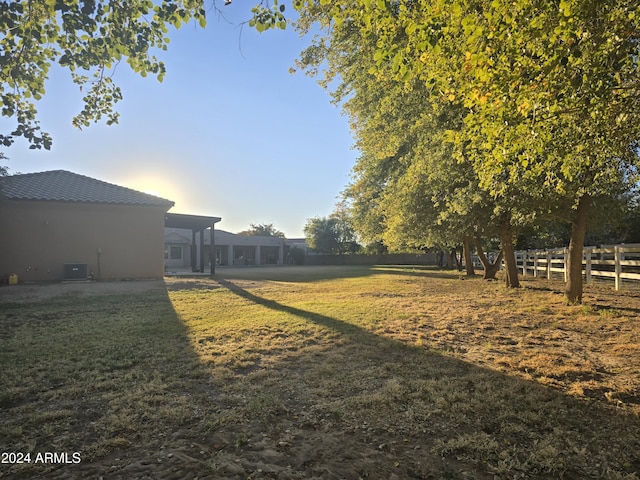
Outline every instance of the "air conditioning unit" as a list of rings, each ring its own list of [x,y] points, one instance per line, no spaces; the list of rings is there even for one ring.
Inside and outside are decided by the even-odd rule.
[[[86,280],[88,277],[88,265],[85,263],[67,263],[63,265],[63,270],[64,274],[63,276],[64,280]]]

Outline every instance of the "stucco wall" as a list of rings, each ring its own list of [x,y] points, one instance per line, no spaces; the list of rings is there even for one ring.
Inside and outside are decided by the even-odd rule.
[[[164,217],[166,207],[48,202],[1,200],[0,205],[0,277],[16,273],[21,281],[57,281],[63,279],[63,264],[68,263],[87,263],[89,272],[97,279],[162,278],[164,271]]]

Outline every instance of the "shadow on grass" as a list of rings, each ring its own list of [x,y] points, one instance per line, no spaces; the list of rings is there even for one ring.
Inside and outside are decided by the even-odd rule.
[[[50,479],[119,478],[160,478],[168,470],[175,469],[184,473],[183,478],[195,478],[207,472],[206,463],[199,454],[203,427],[212,413],[208,411],[211,398],[207,372],[191,346],[187,328],[177,315],[163,285],[136,293],[104,293],[99,290],[110,286],[96,284],[95,289],[49,298],[46,302],[12,303],[8,301],[0,304],[0,372],[0,452],[30,453],[30,462],[0,464],[0,479],[42,478]],[[41,457],[47,452],[58,455],[55,460]]]
[[[420,265],[305,265],[301,266],[266,266],[234,267],[222,267],[217,269],[216,274],[213,278],[217,280],[221,278],[240,280],[265,280],[295,283],[300,282],[311,282],[363,277],[380,274],[400,275],[410,277],[424,277],[448,279],[456,279],[466,275],[462,272],[442,269],[436,266]],[[474,277],[472,278],[480,278],[481,274]]]
[[[81,464],[0,465],[0,478],[82,479],[176,478],[231,479],[264,478],[454,478],[631,478],[640,469],[638,419],[577,401],[548,388],[462,362],[455,358],[374,334],[337,317],[311,312],[254,294],[226,279],[217,279],[221,286],[249,302],[320,325],[346,336],[350,342],[327,343],[325,349],[301,346],[285,359],[250,373],[212,380],[212,369],[224,367],[217,358],[207,365],[196,355],[190,332],[165,289],[148,293],[62,297],[40,304],[0,304],[0,369],[1,451],[82,452]],[[213,326],[221,297],[207,289],[198,293]],[[237,339],[220,340],[213,327],[206,342],[235,341],[243,347],[243,335],[263,336],[265,329],[252,331],[249,325]],[[260,355],[269,356],[270,343],[264,343]]]
[[[628,303],[635,302],[640,298],[640,292],[635,284],[636,290],[631,290],[630,287],[617,291],[614,288],[613,282],[599,282],[595,283],[585,283],[583,287],[583,304],[585,307],[589,306],[598,311],[616,310],[622,312],[634,315],[640,315],[640,308],[628,306]],[[522,286],[528,290],[538,292],[547,292],[559,295],[565,295],[565,290],[566,286],[563,280],[559,279],[555,279],[549,280],[545,278],[528,276],[522,279]]]
[[[222,286],[237,295],[247,300],[273,310],[290,314],[331,329],[337,332],[354,338],[357,342],[364,343],[371,345],[385,343],[390,344],[392,341],[376,335],[355,325],[328,316],[286,305],[254,294],[228,280],[219,278],[215,280]]]
[[[293,429],[325,429],[322,438],[315,438],[317,449],[330,448],[324,442],[335,442],[334,430],[353,433],[354,425],[365,425],[368,433],[365,437],[370,444],[386,446],[395,442],[394,455],[407,470],[394,470],[407,478],[466,478],[463,472],[472,469],[474,478],[632,478],[640,468],[638,418],[597,404],[577,400],[554,389],[471,364],[437,351],[411,345],[379,335],[340,319],[294,307],[252,293],[229,280],[217,279],[220,284],[239,297],[272,310],[293,315],[344,335],[352,342],[338,345],[313,356],[300,352],[299,356],[275,367],[278,377],[287,378],[287,385],[273,384],[273,377],[251,372],[247,378],[259,394],[279,398],[288,417],[297,419],[284,425],[279,429],[289,432]],[[344,478],[387,476],[378,467],[342,471]],[[333,445],[332,456],[338,461],[350,462],[345,445]],[[309,414],[310,409],[321,412],[321,421]],[[270,426],[281,420],[275,415],[269,418]],[[329,425],[324,418],[334,419]],[[293,390],[295,401],[289,399]]]
[[[297,266],[287,265],[285,266],[260,266],[238,267],[220,267],[216,270],[216,274],[213,278],[217,280],[221,277],[229,279],[244,280],[267,280],[291,283],[304,282],[312,282],[339,279],[342,278],[352,278],[368,276],[376,273],[371,266],[341,266],[337,265],[329,266]]]
[[[414,277],[423,277],[445,279],[449,280],[462,279],[481,279],[482,275],[482,271],[471,277],[467,277],[464,271],[460,271],[451,269],[446,269],[431,265],[378,265],[374,267],[375,272],[396,275]]]

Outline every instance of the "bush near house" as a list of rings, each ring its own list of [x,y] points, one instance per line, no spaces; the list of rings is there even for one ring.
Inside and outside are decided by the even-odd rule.
[[[306,253],[304,249],[297,247],[293,246],[289,248],[288,253],[289,257],[293,260],[294,265],[303,265],[305,262]]]

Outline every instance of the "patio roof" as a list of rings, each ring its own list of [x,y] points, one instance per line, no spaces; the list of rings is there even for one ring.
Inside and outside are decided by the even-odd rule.
[[[221,217],[205,216],[193,215],[170,213],[165,214],[165,227],[172,228],[189,229],[196,232],[205,230],[206,229],[221,221]]]

